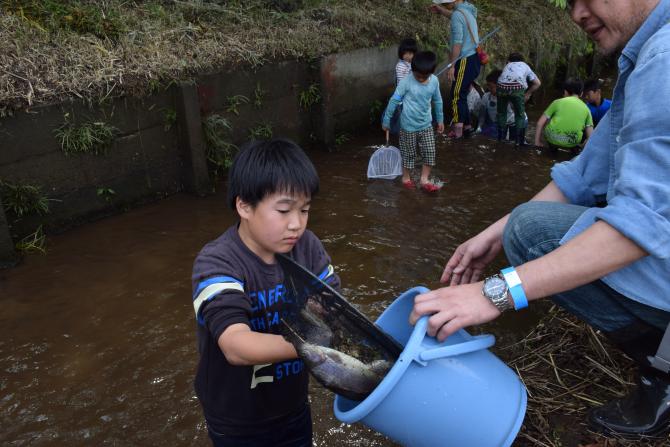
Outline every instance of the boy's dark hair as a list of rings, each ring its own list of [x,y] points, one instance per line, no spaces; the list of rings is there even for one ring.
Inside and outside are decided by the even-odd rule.
[[[570,78],[565,81],[564,86],[564,90],[568,92],[569,95],[576,95],[580,96],[582,94],[584,85],[582,80],[578,78]]]
[[[428,75],[434,73],[437,65],[437,58],[434,52],[428,51],[422,51],[415,54],[411,64],[411,68],[413,72],[417,72],[423,75]]]
[[[599,79],[590,79],[584,82],[583,93],[585,93],[591,91],[595,92],[601,89],[602,85]]]
[[[416,40],[412,38],[404,38],[400,43],[398,49],[398,55],[399,59],[402,59],[405,53],[410,52],[415,54],[418,52],[418,48]]]
[[[252,141],[244,145],[234,159],[229,172],[227,199],[230,207],[235,210],[237,197],[254,207],[268,195],[278,192],[286,192],[290,194],[303,194],[308,197],[312,197],[319,191],[319,178],[314,166],[303,150],[292,141],[284,139],[274,139],[267,141]]]
[[[525,62],[524,56],[521,53],[517,52],[512,52],[508,57],[508,62]]]
[[[486,76],[486,82],[490,82],[497,83],[498,80],[502,73],[502,70],[498,69],[496,69],[492,71]]]

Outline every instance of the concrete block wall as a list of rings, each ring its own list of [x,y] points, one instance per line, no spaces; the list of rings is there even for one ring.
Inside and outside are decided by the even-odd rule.
[[[39,186],[50,201],[50,213],[45,216],[28,216],[18,220],[4,212],[0,204],[0,265],[12,262],[15,258],[12,239],[29,234],[42,223],[46,232],[60,231],[75,224],[113,213],[181,191],[205,195],[212,187],[207,167],[202,121],[210,112],[224,115],[232,123],[231,142],[239,146],[249,139],[250,129],[260,125],[271,125],[274,136],[291,138],[306,147],[333,149],[336,134],[355,132],[370,126],[370,107],[374,100],[385,102],[393,91],[397,48],[367,49],[328,56],[312,63],[305,61],[284,61],[252,69],[202,75],[193,83],[182,84],[145,98],[116,98],[97,105],[77,101],[37,107],[0,120],[0,179],[13,183]],[[118,128],[118,135],[105,155],[81,154],[65,156],[54,132],[67,121],[76,125],[91,121],[100,121]],[[318,86],[322,100],[307,109],[300,104],[300,94],[311,86]],[[237,107],[237,114],[230,110],[230,97],[244,95],[250,101]],[[165,116],[176,111],[177,123],[168,123]],[[113,190],[113,195],[98,194],[101,187]],[[257,105],[256,91],[263,92]]]

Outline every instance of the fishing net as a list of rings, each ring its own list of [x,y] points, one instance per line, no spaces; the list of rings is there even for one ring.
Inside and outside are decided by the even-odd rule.
[[[398,358],[403,348],[392,338],[380,329],[330,286],[286,256],[277,255],[278,262],[285,274],[285,297],[293,303],[291,310],[282,319],[282,334],[293,344],[309,370],[321,385],[340,395],[356,400],[363,400],[379,383]]]
[[[402,160],[400,151],[397,147],[385,145],[379,148],[373,153],[368,164],[367,177],[370,179],[393,179],[402,174]]]

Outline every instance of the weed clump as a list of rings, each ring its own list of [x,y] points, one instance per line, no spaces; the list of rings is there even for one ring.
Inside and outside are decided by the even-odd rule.
[[[115,127],[103,122],[87,122],[79,126],[75,126],[67,122],[63,125],[54,131],[60,143],[61,149],[66,156],[85,153],[91,153],[97,155],[105,154],[112,144],[118,131]]]
[[[212,114],[204,119],[202,126],[206,147],[206,155],[215,176],[221,176],[231,165],[234,157],[238,150],[237,146],[229,141],[232,126],[226,118],[218,114]]]
[[[46,215],[49,211],[49,205],[47,197],[43,194],[38,186],[30,185],[22,185],[0,180],[0,201],[8,212],[19,218],[32,214]]]

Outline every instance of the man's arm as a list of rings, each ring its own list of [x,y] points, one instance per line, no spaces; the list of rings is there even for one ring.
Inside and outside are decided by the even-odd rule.
[[[448,18],[451,18],[453,11],[436,4],[432,4],[429,8],[431,12],[437,14],[442,15]]]
[[[644,257],[647,253],[604,221],[599,221],[584,232],[556,250],[542,257],[522,265],[516,268],[529,301],[545,297],[589,283]],[[501,315],[498,310],[481,292],[484,282],[442,288],[417,296],[410,320],[413,325],[421,315],[429,315],[428,334],[436,337],[441,341],[461,328],[490,321]]]

